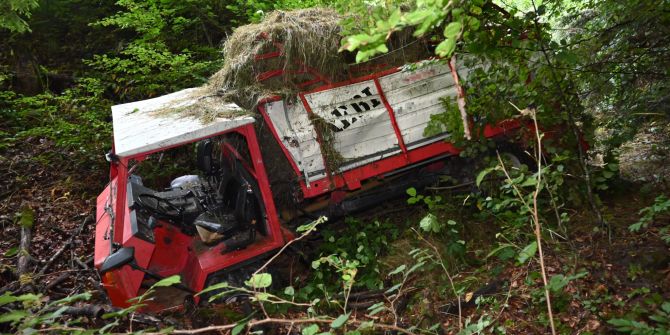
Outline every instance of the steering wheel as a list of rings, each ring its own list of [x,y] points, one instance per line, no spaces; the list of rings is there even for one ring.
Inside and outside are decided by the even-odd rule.
[[[142,193],[138,195],[138,201],[145,208],[153,210],[158,214],[169,217],[177,217],[182,214],[182,209],[173,204],[169,201],[154,194],[148,193]],[[143,200],[145,198],[155,199],[155,206],[150,206],[147,202]],[[175,214],[171,213],[170,211],[177,213]]]

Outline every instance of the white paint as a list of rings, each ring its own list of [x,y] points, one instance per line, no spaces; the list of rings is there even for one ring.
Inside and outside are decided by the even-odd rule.
[[[289,103],[282,101],[276,101],[265,104],[265,109],[273,124],[281,141],[281,144],[285,147],[300,170],[304,172],[309,171],[320,171],[324,170],[324,164],[315,130],[302,103]],[[326,174],[319,174],[318,177],[321,178]]]
[[[372,79],[362,82],[307,94],[305,98],[313,113],[332,126],[335,138],[332,144],[339,154],[349,162],[339,169],[345,171],[400,153],[400,147],[389,114]],[[422,134],[432,115],[444,112],[441,99],[445,97],[455,97],[457,93],[448,65],[438,63],[411,70],[398,72],[379,78],[380,85],[388,102],[395,114],[402,138],[408,149],[413,149],[448,138],[446,133],[428,139]],[[316,132],[305,109],[300,103],[288,104],[280,101],[266,104],[266,109],[285,148],[308,181],[313,181],[325,177],[324,164]],[[463,77],[468,73],[458,73]]]
[[[347,162],[339,171],[344,171],[370,163],[402,152],[388,112],[373,80],[369,80],[304,95],[314,114],[332,126],[334,138],[332,145]],[[166,108],[187,108],[197,101],[190,97],[198,89],[188,89],[161,97],[112,107],[114,122],[115,147],[117,155],[126,157],[208,137],[221,132],[254,122],[254,118],[249,116],[232,119],[219,119],[206,125],[196,119],[165,115],[155,115],[155,111]],[[423,132],[432,115],[444,112],[441,98],[457,96],[452,76],[447,65],[439,63],[422,67],[412,71],[402,71],[379,78],[380,85],[389,104],[394,112],[402,138],[408,149],[414,149],[447,138],[447,133],[427,139]],[[266,103],[265,109],[279,137],[280,141],[305,178],[310,182],[325,177],[325,166],[317,133],[302,102],[277,101]],[[241,110],[234,104],[221,102],[220,112]],[[459,73],[463,78],[468,73]]]
[[[348,85],[305,95],[306,100],[314,113],[333,126],[333,134],[335,138],[331,143],[341,156],[347,161],[354,161],[369,157],[377,153],[400,148],[388,112],[383,104],[374,82],[370,80],[359,83]]]
[[[158,150],[182,143],[187,143],[195,140],[212,136],[218,133],[255,122],[254,117],[246,116],[233,119],[218,118],[212,122],[204,124],[198,119],[190,117],[180,117],[176,115],[156,115],[156,111],[166,108],[187,108],[196,102],[196,98],[189,97],[198,88],[192,88],[155,98],[141,101],[118,105],[112,107],[114,135],[115,154],[121,157],[129,157],[141,153]],[[240,107],[231,103],[222,102],[220,108],[215,112],[241,111]]]

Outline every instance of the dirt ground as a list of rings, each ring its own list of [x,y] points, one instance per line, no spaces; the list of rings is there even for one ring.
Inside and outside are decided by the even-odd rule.
[[[3,228],[0,243],[0,292],[17,290],[20,282],[54,299],[87,291],[93,292],[93,303],[105,304],[106,300],[92,263],[94,226],[93,217],[96,195],[107,183],[107,172],[103,164],[82,166],[68,165],[71,153],[54,153],[50,142],[32,138],[21,148],[9,148],[0,159],[0,224]],[[548,274],[582,275],[568,283],[563,291],[552,296],[559,333],[581,334],[613,332],[607,320],[635,310],[635,306],[652,309],[654,302],[670,298],[670,249],[659,237],[658,227],[670,223],[670,216],[662,216],[644,233],[630,233],[627,227],[639,219],[638,210],[653,202],[654,192],[644,193],[636,186],[629,185],[604,196],[604,212],[610,228],[593,226],[594,219],[587,210],[573,211],[565,240],[558,237],[546,241],[545,252]],[[463,303],[462,317],[475,321],[485,313],[498,325],[504,326],[508,334],[538,334],[547,332],[546,321],[536,318],[546,311],[541,293],[541,279],[533,274],[538,271],[538,263],[532,262],[525,267],[508,263],[489,261],[465,269],[456,275],[455,280],[476,277],[470,293],[491,299],[476,304],[471,300]],[[459,319],[454,311],[452,297],[436,295],[429,287],[418,282],[406,309],[404,320],[410,324],[427,318],[440,321],[445,329],[451,329]],[[20,278],[15,275],[17,257],[15,251],[22,233],[18,223],[23,218],[32,222],[29,272]],[[189,320],[171,320],[173,324],[188,327],[229,321],[239,316],[239,308],[206,308],[197,313],[199,322],[194,323]],[[402,205],[402,201],[365,214],[363,218],[399,217],[397,207]],[[402,239],[391,244],[403,249]],[[486,222],[480,222],[482,231],[486,231]],[[363,316],[366,310],[356,312]]]

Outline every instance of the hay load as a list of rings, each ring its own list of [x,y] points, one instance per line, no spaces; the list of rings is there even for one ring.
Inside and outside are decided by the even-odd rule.
[[[241,107],[249,114],[255,113],[257,102],[264,98],[278,95],[289,99],[294,98],[301,91],[306,91],[330,82],[336,82],[368,74],[430,57],[432,53],[425,42],[413,38],[411,29],[394,33],[388,41],[389,53],[362,64],[353,64],[354,55],[347,52],[339,53],[341,28],[339,24],[342,16],[332,9],[318,8],[311,8],[291,11],[275,11],[267,15],[262,22],[238,27],[223,45],[224,66],[210,78],[208,83],[193,93],[188,99],[196,100],[188,109],[165,107],[160,113],[178,114],[182,116],[199,118],[204,123],[211,122],[217,117],[224,117],[228,118],[237,116],[218,112],[214,105],[233,102]]]
[[[222,92],[243,108],[250,110],[255,106],[256,102],[264,97],[274,95],[292,95],[299,91],[298,85],[308,79],[309,73],[297,73],[305,70],[303,66],[315,69],[330,80],[336,80],[345,76],[347,64],[338,52],[340,41],[340,29],[339,22],[341,18],[334,10],[318,8],[290,11],[274,11],[258,24],[251,24],[237,28],[224,44],[223,53],[225,60],[223,68],[211,77],[208,85],[214,92]],[[283,70],[283,74],[261,80],[257,77],[275,70]],[[261,58],[267,55],[272,57],[271,53],[279,53],[278,57]]]

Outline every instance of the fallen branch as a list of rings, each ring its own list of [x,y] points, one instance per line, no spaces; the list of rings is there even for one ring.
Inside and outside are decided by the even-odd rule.
[[[75,306],[67,306],[62,310],[62,314],[77,317],[86,317],[92,319],[102,319],[105,314],[119,311],[122,309],[104,305],[83,303]],[[157,327],[165,323],[156,317],[144,314],[134,313],[133,317],[133,321],[142,324]],[[46,312],[54,312],[61,309],[62,306],[54,306],[54,307],[46,310]]]
[[[335,319],[319,319],[315,318],[305,319],[288,319],[266,318],[261,320],[252,320],[247,323],[246,328],[249,329],[267,324],[286,325],[290,325],[291,327],[296,324],[331,324]],[[238,324],[227,324],[225,325],[220,325],[188,330],[175,330],[171,331],[171,334],[198,334],[212,332],[221,332],[235,328]],[[374,329],[388,331],[393,331],[404,334],[411,335],[415,335],[415,333],[401,327],[390,325],[374,323],[370,326]],[[348,324],[359,326],[363,321],[352,320]],[[147,335],[161,335],[165,333],[156,332],[158,333],[143,333]]]
[[[21,236],[20,243],[18,260],[17,265],[17,277],[21,278],[20,277],[27,272],[28,267],[30,259],[30,249],[32,234],[32,225],[21,225]]]
[[[63,273],[55,279],[50,282],[49,283],[44,289],[44,292],[50,291],[50,290],[64,282],[69,278],[70,278],[70,274],[68,273]]]
[[[38,273],[38,275],[42,275],[46,273],[46,272],[51,266],[56,259],[62,255],[64,251],[70,247],[73,243],[76,237],[81,233],[88,222],[92,220],[92,215],[87,215],[79,226],[75,230],[71,235],[67,242],[51,257],[41,269]]]

